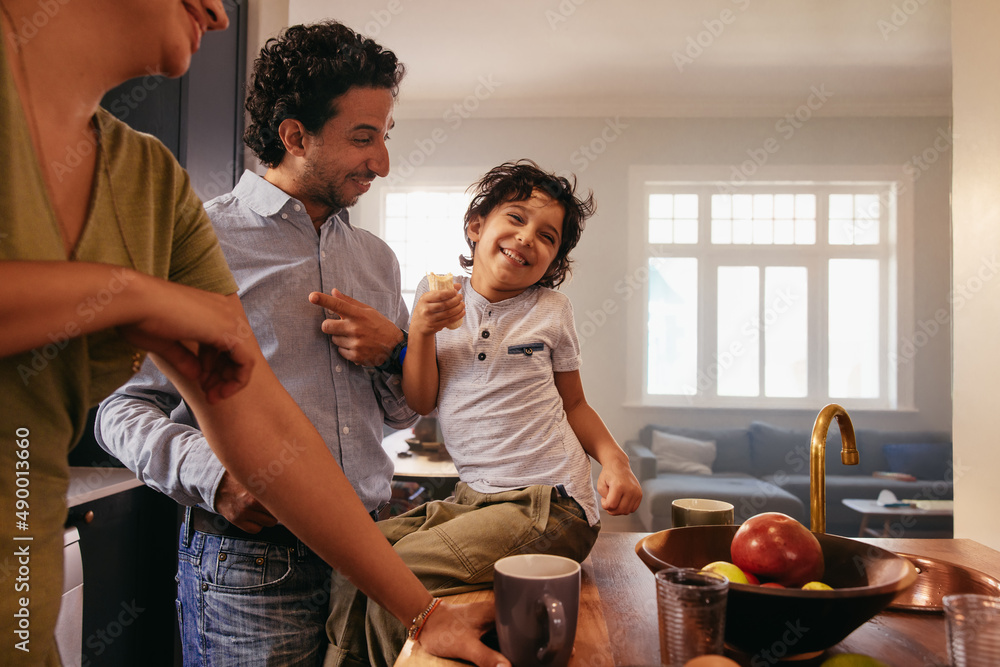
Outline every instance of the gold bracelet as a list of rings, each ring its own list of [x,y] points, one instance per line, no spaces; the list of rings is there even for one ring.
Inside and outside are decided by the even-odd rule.
[[[414,618],[407,632],[408,639],[417,640],[425,624],[427,619],[442,600],[439,598],[434,598],[428,606]]]

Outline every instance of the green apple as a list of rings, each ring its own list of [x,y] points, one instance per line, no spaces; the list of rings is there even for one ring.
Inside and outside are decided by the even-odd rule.
[[[732,563],[724,561],[715,561],[703,567],[702,571],[707,572],[711,572],[722,575],[728,579],[730,583],[745,584],[751,583],[746,574],[738,567]]]

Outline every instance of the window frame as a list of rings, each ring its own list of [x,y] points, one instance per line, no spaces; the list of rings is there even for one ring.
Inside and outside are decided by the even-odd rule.
[[[792,168],[761,166],[748,180],[733,184],[734,166],[663,166],[631,166],[629,172],[628,260],[631,274],[639,278],[636,293],[629,299],[626,356],[626,406],[751,409],[815,409],[818,403],[845,402],[855,409],[886,410],[914,410],[913,364],[895,363],[898,342],[909,339],[913,330],[913,181],[900,166],[803,166]],[[805,398],[765,398],[763,383],[757,397],[715,396],[711,368],[717,363],[717,267],[733,265],[724,259],[753,257],[751,262],[738,261],[740,266],[786,266],[788,248],[795,248],[805,260],[794,265],[809,267],[808,358],[810,367]],[[699,221],[710,220],[711,194],[741,194],[759,186],[772,186],[774,194],[797,188],[839,190],[853,185],[878,186],[896,190],[894,210],[881,197],[884,244],[837,246],[837,253],[827,252],[826,193],[817,197],[816,245],[775,246],[746,244],[712,245],[710,225],[699,225],[698,244],[658,244],[653,254],[648,243],[648,205],[650,190],[667,185],[688,187],[706,196],[699,197]],[[880,280],[887,289],[880,289],[880,395],[877,399],[829,397],[828,359],[829,349],[827,262],[833,257],[880,259]],[[648,393],[648,262],[651,257],[698,257],[698,378],[708,380],[709,387],[697,387],[695,395],[665,395]],[[764,378],[763,336],[756,338],[761,350],[760,378]],[[891,289],[897,293],[893,311],[890,299]]]

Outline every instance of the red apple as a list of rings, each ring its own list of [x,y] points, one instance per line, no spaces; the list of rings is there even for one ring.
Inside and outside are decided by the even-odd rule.
[[[774,512],[767,512],[752,517],[742,524],[734,536],[731,546],[731,561],[745,572],[791,587],[799,587],[807,582],[821,579],[825,570],[822,550],[818,540],[805,526],[785,514]]]
[[[776,582],[767,582],[760,585],[761,587],[776,588],[784,589],[786,587]]]

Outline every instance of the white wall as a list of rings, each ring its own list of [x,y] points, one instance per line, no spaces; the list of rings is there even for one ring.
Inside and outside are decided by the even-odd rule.
[[[954,308],[954,450],[956,465],[956,537],[968,537],[1000,550],[1000,534],[996,510],[1000,503],[1000,485],[996,482],[1000,464],[1000,448],[997,441],[997,379],[1000,375],[1000,354],[996,351],[1000,324],[1000,280],[996,279],[997,250],[1000,246],[1000,166],[1000,128],[996,113],[1000,98],[993,67],[1000,65],[1000,44],[995,37],[1000,27],[1000,6],[992,0],[954,0],[952,12],[955,140],[954,159],[953,251],[954,285],[979,289],[960,307]]]

